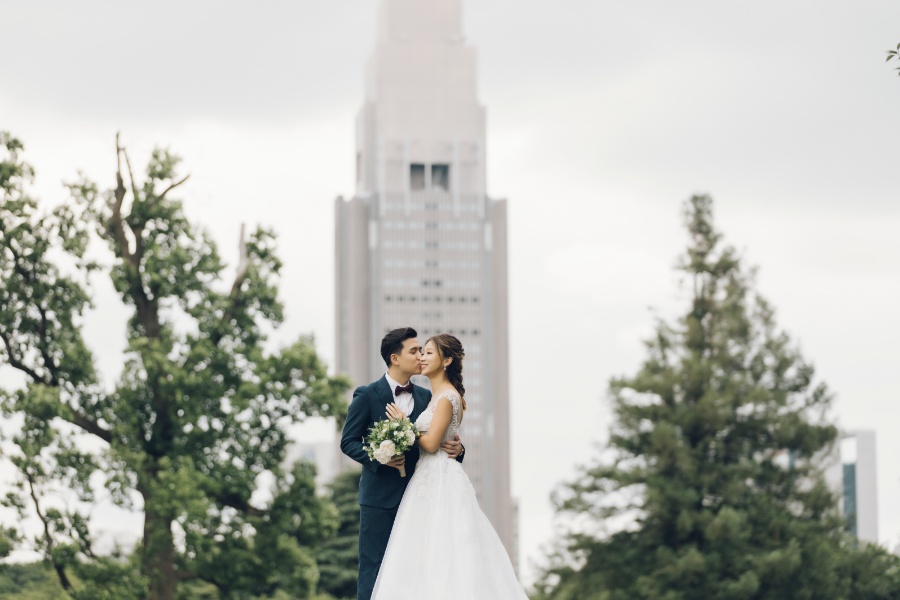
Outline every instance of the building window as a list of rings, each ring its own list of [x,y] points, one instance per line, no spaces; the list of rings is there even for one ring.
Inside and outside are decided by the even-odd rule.
[[[410,166],[410,190],[425,190],[425,165],[420,163],[412,163]]]
[[[449,164],[433,164],[431,167],[431,184],[433,189],[440,189],[445,191],[449,191]]]

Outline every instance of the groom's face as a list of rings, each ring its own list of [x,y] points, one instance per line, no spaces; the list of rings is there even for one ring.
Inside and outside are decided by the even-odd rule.
[[[411,338],[403,341],[403,347],[399,355],[394,353],[395,360],[395,364],[404,374],[410,376],[420,374],[419,360],[421,353],[421,346],[417,339]]]

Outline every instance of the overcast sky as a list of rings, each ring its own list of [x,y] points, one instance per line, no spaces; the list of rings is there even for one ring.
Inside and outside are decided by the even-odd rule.
[[[681,203],[695,191],[714,196],[719,227],[750,263],[760,266],[759,287],[776,308],[779,324],[791,334],[837,396],[835,415],[842,427],[877,431],[881,542],[894,548],[900,541],[900,316],[900,168],[900,78],[883,59],[900,40],[900,4],[895,1],[597,1],[477,0],[465,4],[465,36],[479,52],[479,95],[488,113],[488,192],[509,199],[513,491],[520,501],[522,564],[528,578],[553,530],[549,492],[593,457],[609,426],[608,378],[636,371],[655,315],[673,316],[686,302],[672,267],[687,241],[680,220]],[[333,363],[333,198],[354,192],[354,115],[363,98],[363,66],[375,40],[375,0],[284,2],[35,2],[0,0],[0,127],[23,140],[37,176],[33,192],[49,205],[65,198],[61,183],[80,170],[106,187],[114,184],[115,132],[120,130],[134,162],[143,163],[155,145],[167,146],[184,158],[183,171],[193,174],[182,192],[188,214],[207,225],[227,257],[235,254],[240,222],[268,224],[279,232],[288,318],[279,338],[314,332],[321,352]],[[87,326],[109,381],[115,377],[125,340],[112,289],[102,289]],[[325,428],[310,426],[303,435],[320,438]]]

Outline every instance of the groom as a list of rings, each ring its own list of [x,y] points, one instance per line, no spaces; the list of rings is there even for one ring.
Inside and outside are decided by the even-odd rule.
[[[360,514],[358,600],[370,600],[373,589],[402,496],[413,473],[419,454],[419,446],[383,465],[370,459],[364,448],[364,440],[369,430],[376,422],[386,418],[386,406],[394,401],[413,423],[427,406],[431,397],[431,392],[410,382],[411,376],[420,374],[419,359],[422,351],[415,329],[407,327],[389,331],[381,342],[381,355],[387,367],[387,373],[371,384],[357,388],[354,392],[341,438],[341,451],[363,466],[359,489]],[[457,438],[441,445],[450,457],[462,462],[464,449]],[[401,478],[398,471],[404,465],[407,477]]]

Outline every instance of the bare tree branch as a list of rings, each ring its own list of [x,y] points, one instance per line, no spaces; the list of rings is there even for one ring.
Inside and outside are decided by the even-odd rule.
[[[135,249],[133,253],[134,259],[134,263],[139,266],[143,258],[143,239],[142,235],[145,223],[146,222],[136,223],[127,220],[133,236],[135,244]],[[120,150],[125,159],[126,167],[128,171],[133,197],[133,203],[137,203],[139,199],[138,191],[129,157],[126,149],[123,145]]]
[[[249,258],[246,241],[245,232],[245,224],[242,222],[241,227],[239,243],[239,261],[235,278],[229,295],[230,303],[219,321],[223,328],[229,323],[234,316],[237,301],[240,295],[241,287],[246,277],[246,274],[249,267]],[[220,342],[223,335],[220,333],[211,336],[211,339],[216,346]]]
[[[70,416],[60,416],[64,420],[80,428],[86,432],[94,435],[106,442],[111,444],[112,438],[112,432],[100,426],[95,420],[79,410],[67,405],[72,414]]]
[[[23,363],[15,353],[14,353],[11,342],[8,336],[4,331],[0,331],[0,337],[3,341],[10,366],[24,373],[30,377],[36,382],[47,384],[48,382],[35,371]]]
[[[121,249],[122,258],[126,260],[132,267],[137,268],[126,237],[121,212],[124,199],[127,192],[122,175],[121,161],[121,157],[123,150],[119,142],[119,133],[116,134],[116,145],[117,167],[116,177],[117,185],[114,192],[115,201],[112,206],[111,223],[114,235]]]
[[[184,183],[188,179],[190,175],[187,175],[179,181],[171,184],[157,197],[157,200],[162,200],[166,196],[168,192]]]
[[[119,143],[119,138],[117,133],[117,187],[115,193],[116,201],[112,207],[111,224],[116,238],[121,248],[121,258],[126,261],[126,270],[128,274],[131,295],[136,307],[145,335],[150,338],[157,338],[160,333],[160,325],[155,300],[149,298],[143,284],[140,270],[141,254],[140,233],[132,229],[136,237],[136,248],[134,253],[130,252],[121,211],[122,201],[126,193],[121,170],[121,161],[120,156],[124,156],[131,180],[132,190],[136,198],[137,188],[134,182],[129,160],[124,148]]]
[[[72,585],[65,572],[64,567],[57,562],[53,553],[54,541],[49,526],[49,522],[41,510],[39,500],[34,487],[34,478],[28,469],[24,470],[29,485],[31,497],[34,503],[37,515],[43,524],[44,536],[47,547],[46,555],[53,567],[59,579],[61,586],[67,591],[72,590]]]
[[[124,156],[129,176],[133,197],[133,201],[136,202],[139,200],[138,190],[135,182],[133,172],[128,154],[126,148],[121,146],[121,151]]]
[[[235,297],[239,294],[240,288],[246,275],[249,265],[249,259],[247,249],[245,234],[245,224],[242,222],[241,227],[239,245],[239,262],[237,270],[236,277],[231,290],[231,296]]]

